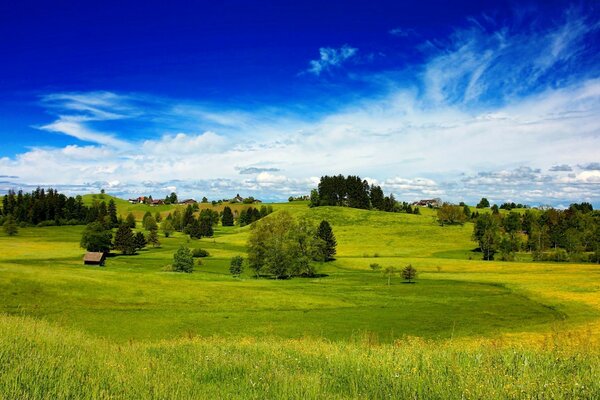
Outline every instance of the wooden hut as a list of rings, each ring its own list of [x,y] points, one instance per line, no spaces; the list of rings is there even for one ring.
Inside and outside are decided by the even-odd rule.
[[[85,265],[96,265],[103,266],[105,262],[106,256],[107,255],[103,252],[87,252],[84,257],[83,260]]]

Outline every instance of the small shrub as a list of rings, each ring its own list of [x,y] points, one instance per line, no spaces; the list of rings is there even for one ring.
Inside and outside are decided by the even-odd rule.
[[[380,264],[376,263],[371,263],[370,266],[371,270],[376,271],[380,271],[382,267],[381,266]]]
[[[195,258],[200,258],[207,257],[210,255],[209,252],[203,249],[199,248],[193,250],[192,255]]]

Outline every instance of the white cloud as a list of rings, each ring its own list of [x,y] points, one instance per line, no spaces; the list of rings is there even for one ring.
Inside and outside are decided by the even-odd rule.
[[[311,60],[309,63],[310,66],[308,72],[318,76],[322,73],[330,70],[336,67],[338,67],[352,57],[356,56],[359,49],[344,45],[338,49],[328,47],[319,49],[320,58],[317,60]]]

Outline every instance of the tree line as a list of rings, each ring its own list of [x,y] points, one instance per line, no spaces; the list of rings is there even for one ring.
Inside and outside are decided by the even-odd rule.
[[[386,196],[380,186],[375,184],[371,185],[366,181],[357,176],[349,175],[345,178],[342,174],[331,176],[321,176],[318,188],[311,191],[309,207],[328,206],[340,206],[363,209],[373,209],[381,211],[394,212],[419,213],[418,208],[413,208],[407,203],[400,203],[394,199],[393,194]]]
[[[505,215],[495,212],[478,215],[474,223],[473,240],[477,242],[485,260],[493,260],[498,253],[501,260],[514,260],[516,253],[520,251],[531,252],[534,260],[541,261],[557,261],[600,262],[600,212],[594,210],[590,203],[571,204],[567,210],[550,209],[546,210],[526,210],[522,215],[512,211]]]
[[[109,217],[114,225],[117,221],[116,205],[112,199],[108,203],[95,201],[90,207],[84,205],[82,196],[68,197],[51,188],[47,189],[38,188],[30,193],[24,193],[21,189],[17,192],[11,190],[4,196],[0,213],[0,217],[5,218],[11,217],[19,226],[36,225],[81,225],[93,222],[101,218]]]

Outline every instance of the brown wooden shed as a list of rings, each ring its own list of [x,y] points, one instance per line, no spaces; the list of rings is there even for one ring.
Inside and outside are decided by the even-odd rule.
[[[103,266],[105,262],[106,256],[107,255],[103,252],[87,252],[84,257],[83,260],[85,265],[96,265]]]

